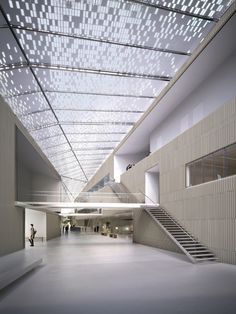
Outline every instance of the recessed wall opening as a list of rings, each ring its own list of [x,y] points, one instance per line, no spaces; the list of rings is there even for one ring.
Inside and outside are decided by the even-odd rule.
[[[198,185],[204,183],[221,179],[229,176],[236,175],[236,143],[228,146],[214,152],[208,155],[198,159],[186,165],[186,186],[188,187]]]
[[[160,202],[160,180],[159,165],[157,165],[145,172],[145,203],[148,204],[154,204],[152,203],[159,204]]]
[[[120,177],[123,173],[127,171],[133,167],[140,161],[149,155],[149,151],[143,151],[141,152],[140,152],[132,154],[115,155],[114,160],[114,178],[116,182],[120,182]]]
[[[32,223],[34,225],[34,229],[38,231],[37,232],[35,236],[35,241],[45,241],[47,236],[46,235],[46,213],[44,212],[28,209],[26,207],[25,212],[25,239],[28,246],[28,239],[30,235],[30,231],[31,225]]]

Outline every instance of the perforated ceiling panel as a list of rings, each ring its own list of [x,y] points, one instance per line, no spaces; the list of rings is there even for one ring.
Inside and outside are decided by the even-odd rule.
[[[71,196],[76,197],[85,184],[148,108],[207,34],[231,4],[232,0],[190,0],[88,0],[63,1],[59,0],[2,0],[0,6],[0,34],[1,38],[0,55],[0,92],[16,115],[27,129],[62,177],[66,189]]]
[[[45,90],[56,91],[60,91],[90,93],[94,93],[110,95],[121,95],[142,96],[149,96],[153,97],[159,94],[160,91],[166,86],[167,82],[163,81],[143,78],[116,76],[110,75],[106,75],[102,73],[98,74],[77,72],[60,70],[56,70],[36,68],[35,71],[38,77],[41,84]]]
[[[6,25],[6,22],[1,12],[0,13],[0,26],[2,26]]]
[[[97,69],[99,64],[100,68],[105,71],[120,72],[151,75],[173,76],[180,66],[187,58],[187,56],[138,48],[134,47],[129,47],[118,45],[113,45],[106,43],[71,38],[46,34],[42,34],[35,32],[28,32],[20,30],[16,30],[21,43],[29,58],[30,62],[37,64],[40,63],[86,69]]]

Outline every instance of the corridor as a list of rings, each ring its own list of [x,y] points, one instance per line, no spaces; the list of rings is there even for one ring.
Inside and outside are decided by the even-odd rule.
[[[72,233],[50,241],[43,245],[37,242],[35,248],[27,248],[27,250],[32,249],[32,254],[37,254],[44,259],[43,265],[25,276],[0,293],[0,313],[13,314],[60,314],[65,313],[96,314],[117,313],[153,314],[186,313],[190,314],[211,313],[217,313],[226,314],[235,313],[236,301],[236,266],[218,263],[194,265],[188,262],[184,256],[137,244],[132,244],[130,239],[126,238],[113,239],[98,235],[81,235]]]

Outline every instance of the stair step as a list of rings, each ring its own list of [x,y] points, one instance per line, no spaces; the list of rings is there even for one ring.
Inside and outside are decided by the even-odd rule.
[[[183,247],[186,248],[191,248],[191,247],[195,248],[198,247],[196,248],[201,247],[203,247],[203,245],[199,243],[191,245],[189,244],[183,244]]]
[[[179,227],[175,224],[173,223],[171,224],[165,224],[165,227]],[[160,220],[160,222],[161,222],[161,221]],[[164,224],[163,223],[163,225],[164,225]]]
[[[200,249],[196,248],[198,249],[193,249],[189,250],[188,248],[184,248],[188,253],[193,254],[191,253],[204,252],[210,252],[208,249],[208,251],[203,248],[198,248]]]
[[[174,221],[170,218],[166,217],[160,217],[155,215],[153,216],[160,220],[165,221]]]
[[[193,248],[184,248],[189,252],[193,252],[197,251],[195,252],[209,251],[208,249],[203,246],[201,247],[199,247],[195,248],[197,247]]]
[[[180,231],[178,232],[179,231],[175,231],[170,234],[175,235],[188,235],[188,233]]]
[[[193,238],[189,235],[184,234],[182,235],[176,235],[172,234],[175,238],[180,239],[190,239],[188,238],[192,239]]]
[[[188,238],[175,238],[178,242],[183,241],[181,240],[186,240]]]
[[[207,250],[202,250],[196,251],[198,250],[194,251],[190,251],[186,250],[189,254],[193,255],[197,254],[195,255],[203,253],[213,254],[211,253]]]
[[[159,218],[161,217],[154,216],[155,218],[161,221],[168,222],[174,222],[170,219],[164,218]]]
[[[170,232],[171,235],[178,239],[182,238],[186,238],[191,239],[193,240],[191,236],[187,234],[175,234]]]
[[[179,235],[183,234],[186,235],[186,234],[190,236],[187,232],[178,232],[178,230],[173,230],[165,228],[172,234],[175,234]]]
[[[213,257],[209,258],[205,258],[197,259],[197,258],[195,259],[199,262],[208,261],[217,261],[217,258],[216,257]]]
[[[180,240],[179,242],[181,245],[185,243],[188,244],[194,244],[196,243],[192,240],[190,239],[188,240]]]
[[[209,257],[214,257],[214,254],[210,253],[205,253],[207,254],[199,254],[201,255],[197,254],[191,254],[192,256],[196,258]]]
[[[217,259],[211,251],[203,245],[196,240],[195,240],[193,236],[184,229],[182,227],[179,222],[173,219],[171,215],[160,207],[161,208],[152,208],[147,210],[152,217],[156,220],[156,222],[162,225],[173,239],[173,238],[184,251],[188,256],[194,258],[196,262],[212,261],[216,261]]]

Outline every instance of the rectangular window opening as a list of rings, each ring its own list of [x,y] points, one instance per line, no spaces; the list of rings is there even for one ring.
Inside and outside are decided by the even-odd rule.
[[[198,185],[204,183],[221,179],[229,176],[236,175],[236,143],[228,146],[214,152],[206,156],[200,158],[187,164],[186,165],[186,186],[188,187]]]

